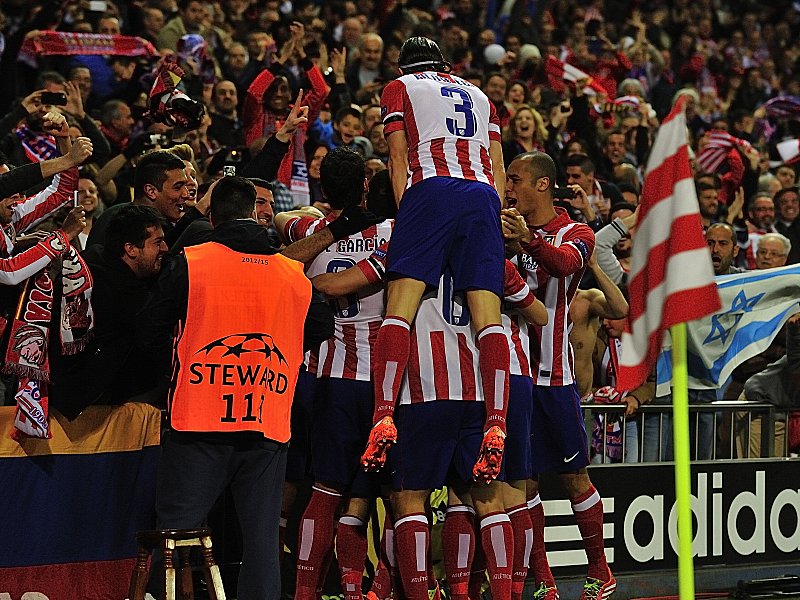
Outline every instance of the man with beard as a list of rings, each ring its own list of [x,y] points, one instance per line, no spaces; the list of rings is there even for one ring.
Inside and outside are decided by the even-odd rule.
[[[767,233],[777,233],[775,226],[776,217],[774,201],[769,193],[759,192],[753,199],[748,210],[747,227],[747,240],[743,247],[745,251],[745,259],[744,266],[748,269],[752,269],[756,268],[756,261],[755,259],[758,248],[759,241],[761,236]]]
[[[156,366],[150,353],[144,352],[135,344],[135,331],[138,311],[142,308],[161,269],[163,258],[167,251],[160,213],[152,207],[127,204],[116,211],[108,225],[103,251],[86,256],[93,277],[92,308],[96,324],[94,338],[85,351],[75,355],[60,357],[54,369],[53,403],[67,418],[74,419],[88,406],[95,404],[118,404],[133,400],[156,402],[159,395]]]
[[[739,253],[739,247],[737,244],[736,233],[733,227],[726,223],[714,223],[706,230],[706,239],[711,255],[715,275],[717,276],[743,272],[745,270],[734,266],[732,264]]]
[[[215,85],[212,92],[212,107],[210,113],[212,122],[208,129],[208,136],[214,139],[222,146],[244,146],[244,134],[241,122],[237,115],[238,95],[235,84],[229,80],[222,80]]]
[[[797,218],[800,213],[800,189],[795,186],[782,189],[775,196],[773,200],[778,213],[778,218],[775,224],[775,229],[789,239],[791,243],[791,248],[787,260],[787,264],[795,264],[800,262],[800,222]]]
[[[706,229],[718,220],[719,212],[719,192],[717,188],[711,184],[703,182],[696,182],[695,185],[700,211],[701,219],[704,229]]]

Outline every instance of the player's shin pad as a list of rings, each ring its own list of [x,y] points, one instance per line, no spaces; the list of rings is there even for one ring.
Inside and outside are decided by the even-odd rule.
[[[377,471],[381,469],[386,461],[387,453],[389,449],[397,440],[397,430],[394,424],[391,416],[387,416],[375,424],[370,433],[366,449],[361,458],[361,462],[362,468],[366,471]]]
[[[504,443],[506,435],[504,431],[498,426],[493,426],[486,432],[482,442],[477,461],[473,468],[473,475],[476,481],[480,483],[489,483],[498,477],[501,467],[504,448]]]

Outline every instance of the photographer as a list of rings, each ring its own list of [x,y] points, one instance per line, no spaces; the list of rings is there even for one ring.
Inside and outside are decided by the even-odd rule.
[[[602,218],[592,205],[589,200],[588,196],[581,186],[575,184],[564,187],[560,187],[555,189],[553,194],[554,204],[566,210],[571,219],[578,222],[585,223],[591,227],[594,232],[599,231],[604,225]]]
[[[92,119],[85,113],[79,90],[72,82],[66,82],[62,76],[54,72],[43,72],[39,78],[40,88],[22,99],[19,105],[5,116],[0,122],[0,152],[9,158],[16,165],[45,161],[59,157],[56,140],[43,126],[44,116],[49,112],[63,113],[74,118],[74,123],[91,142],[93,147],[92,161],[102,162],[107,159],[110,152],[109,144]]]

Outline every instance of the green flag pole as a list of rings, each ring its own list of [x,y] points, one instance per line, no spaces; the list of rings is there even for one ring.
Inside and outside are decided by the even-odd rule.
[[[678,562],[679,592],[680,600],[694,600],[694,580],[692,540],[693,536],[691,506],[690,502],[691,496],[690,446],[688,406],[688,382],[686,324],[682,323],[671,327],[673,369],[672,374],[673,424],[678,545]]]

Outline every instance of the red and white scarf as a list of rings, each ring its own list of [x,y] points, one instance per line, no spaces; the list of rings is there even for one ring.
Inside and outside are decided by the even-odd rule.
[[[33,163],[40,162],[58,157],[60,154],[58,151],[55,138],[49,134],[36,132],[32,130],[26,125],[22,123],[15,131],[16,136],[20,142],[29,161]]]
[[[50,370],[48,354],[49,328],[52,316],[53,294],[53,283],[48,266],[25,282],[11,328],[3,372],[18,375],[19,383],[15,397],[17,408],[12,438],[19,441],[25,436],[48,439],[52,436],[49,426],[49,415],[47,387],[50,381]],[[63,236],[63,232],[55,232],[51,245],[59,243],[62,247],[60,282],[62,286],[60,325],[61,352],[69,356],[80,352],[91,339],[93,332],[93,315],[91,305],[92,277],[86,264]]]

